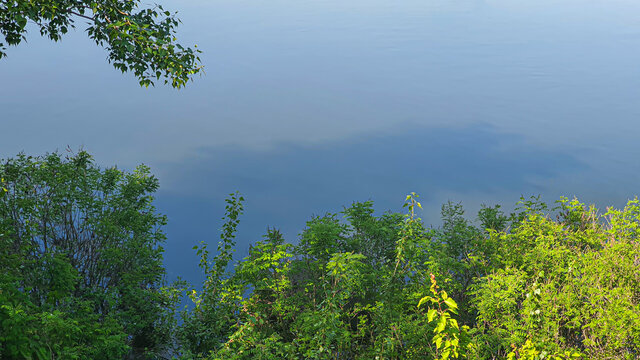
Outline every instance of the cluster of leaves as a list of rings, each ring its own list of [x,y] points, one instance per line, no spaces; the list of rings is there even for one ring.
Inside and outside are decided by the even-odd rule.
[[[466,328],[460,328],[453,317],[458,305],[444,291],[438,292],[434,277],[431,289],[432,299],[437,306],[417,306],[426,293],[415,260],[419,249],[431,241],[430,233],[413,214],[413,206],[419,205],[411,195],[407,202],[412,214],[407,216],[391,213],[375,216],[371,202],[355,203],[341,213],[348,221],[342,222],[337,214],[314,217],[308,224],[297,245],[287,244],[277,230],[270,229],[264,239],[252,245],[247,257],[229,270],[230,256],[224,251],[233,245],[230,235],[223,236],[219,249],[219,255],[210,262],[205,246],[198,247],[202,266],[208,277],[201,291],[192,296],[196,306],[185,314],[184,334],[207,340],[203,348],[204,342],[185,341],[181,353],[182,358],[239,359],[274,359],[297,358],[322,359],[406,359],[444,359],[457,358],[470,343]],[[228,227],[235,229],[242,199],[236,195],[228,200]],[[437,321],[432,313],[430,309],[437,309]]]
[[[163,288],[162,246],[164,236],[160,229],[166,220],[155,212],[151,195],[159,185],[146,167],[140,167],[130,174],[114,168],[102,169],[96,167],[87,153],[80,152],[67,158],[55,153],[35,159],[24,155],[0,163],[1,186],[0,200],[0,359],[115,359],[130,356],[145,358],[164,352],[171,340],[171,330],[175,327],[174,310],[180,298],[177,290]]]
[[[85,0],[75,1],[63,0],[41,1],[15,0],[0,0],[0,33],[4,38],[5,43],[0,41],[0,59],[6,55],[6,45],[17,45],[26,39],[27,24],[30,20],[40,31],[41,35],[57,41],[75,25],[77,20],[83,20],[88,23],[87,32],[90,38],[108,51],[109,62],[123,72],[129,71],[134,73],[142,86],[153,85],[157,79],[178,88],[184,86],[194,75],[200,72],[202,67],[199,63],[198,50],[184,47],[176,42],[175,30],[179,22],[174,13],[165,10],[159,5],[149,8],[141,8],[140,0]]]
[[[573,199],[562,198],[552,210],[537,198],[520,201],[514,212],[506,216],[499,207],[483,207],[473,221],[466,219],[461,205],[449,202],[442,207],[442,226],[428,228],[416,214],[421,206],[414,193],[406,197],[407,214],[389,213],[375,216],[372,201],[354,203],[340,213],[312,217],[296,243],[287,243],[280,232],[270,228],[262,240],[254,243],[245,259],[234,262],[233,254],[244,198],[237,193],[229,195],[218,249],[213,255],[204,243],[195,247],[206,279],[201,287],[187,291],[194,306],[185,308],[178,323],[175,310],[186,287],[163,287],[162,246],[165,217],[156,213],[151,195],[159,185],[144,165],[133,172],[97,168],[88,154],[82,152],[64,158],[57,153],[34,159],[23,155],[0,163],[0,359],[98,359],[178,357],[184,359],[506,359],[510,360],[637,359],[640,355],[640,200],[632,200],[622,210],[608,209],[604,214]]]
[[[640,356],[640,205],[635,199],[622,210],[610,209],[604,214],[575,200],[561,199],[552,210],[538,198],[522,199],[513,213],[506,216],[498,206],[481,208],[474,222],[465,218],[461,204],[447,203],[442,208],[442,227],[427,229],[416,215],[416,194],[407,196],[408,214],[387,213],[376,217],[371,202],[355,203],[340,214],[329,214],[311,219],[295,245],[285,243],[280,232],[270,229],[264,239],[253,245],[248,256],[230,268],[230,235],[223,236],[220,253],[211,263],[205,248],[198,249],[208,279],[198,296],[194,310],[185,312],[188,334],[207,334],[205,342],[183,342],[180,357],[187,359],[514,359],[634,359]],[[229,226],[235,231],[241,200],[236,194],[230,201]]]

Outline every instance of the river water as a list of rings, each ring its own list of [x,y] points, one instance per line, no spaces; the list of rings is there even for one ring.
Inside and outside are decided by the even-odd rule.
[[[141,162],[150,165],[161,181],[157,207],[169,216],[166,262],[171,274],[197,278],[192,246],[202,240],[216,241],[226,194],[239,189],[247,199],[239,240],[239,255],[270,226],[280,227],[292,242],[311,215],[338,210],[354,201],[374,200],[379,210],[399,210],[406,193],[414,191],[422,195],[425,221],[437,225],[439,205],[446,200],[462,201],[472,214],[482,204],[504,203],[508,209],[521,196],[541,194],[549,203],[564,195],[602,206],[619,205],[638,194],[640,148],[637,143],[640,126],[640,2],[621,0],[405,0],[325,0],[313,1],[182,0],[163,2],[164,7],[178,11],[183,22],[178,36],[186,44],[198,43],[206,73],[180,92],[164,87],[140,90],[134,77],[121,74],[105,62],[106,54],[78,31],[56,44],[40,38],[34,28],[26,44],[11,49],[8,58],[0,61],[0,153],[4,158],[20,151],[37,154],[58,149],[85,147],[103,166],[117,165],[129,169]]]

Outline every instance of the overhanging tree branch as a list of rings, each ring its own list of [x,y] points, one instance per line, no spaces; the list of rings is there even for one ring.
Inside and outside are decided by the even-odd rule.
[[[69,29],[74,27],[73,17],[78,17],[90,21],[87,31],[90,38],[109,52],[108,60],[116,68],[124,72],[133,72],[138,79],[141,86],[155,85],[155,81],[161,81],[176,88],[181,88],[202,70],[197,48],[184,47],[176,42],[176,28],[180,21],[171,13],[158,5],[152,8],[140,8],[140,0],[98,0],[90,3],[84,0],[69,7],[65,0],[54,0],[45,3],[26,0],[0,0],[4,6],[0,7],[0,35],[4,37],[5,42],[0,42],[0,59],[6,55],[7,45],[18,45],[25,39],[27,22],[32,21],[40,28],[40,32],[53,40],[59,40]],[[85,10],[90,10],[93,16],[84,14]]]

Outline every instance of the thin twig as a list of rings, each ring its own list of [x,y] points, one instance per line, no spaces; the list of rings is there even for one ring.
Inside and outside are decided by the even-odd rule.
[[[94,21],[96,20],[95,16],[93,17],[88,16],[75,12],[71,10],[67,10],[68,14],[69,13],[83,18]]]

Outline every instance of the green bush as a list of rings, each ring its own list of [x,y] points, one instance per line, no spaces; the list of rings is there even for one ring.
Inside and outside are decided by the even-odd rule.
[[[130,174],[115,168],[101,169],[94,165],[89,154],[80,152],[66,157],[56,153],[36,158],[23,155],[3,161],[0,165],[2,184],[0,191],[0,334],[0,358],[73,359],[112,359],[127,356],[146,358],[162,352],[172,344],[171,330],[175,322],[173,310],[179,298],[163,290],[162,243],[165,238],[161,230],[166,221],[165,217],[156,213],[151,194],[158,188],[158,182],[143,165]]]
[[[599,212],[595,207],[562,197],[552,209],[537,198],[521,199],[513,213],[505,214],[499,206],[483,206],[475,219],[466,218],[462,205],[449,202],[442,207],[442,226],[427,227],[417,215],[421,205],[413,193],[406,197],[406,213],[375,214],[372,202],[356,202],[339,213],[312,217],[295,243],[287,243],[280,232],[270,228],[264,238],[253,244],[244,260],[233,262],[236,234],[243,211],[243,197],[236,193],[227,198],[224,223],[215,255],[203,244],[195,246],[206,281],[200,286],[163,286],[162,250],[164,217],[156,213],[151,195],[158,187],[157,181],[144,166],[131,173],[95,167],[89,155],[83,152],[64,158],[57,153],[38,158],[21,155],[0,164],[0,359],[149,359],[170,356],[186,359],[506,359],[511,360],[640,359],[640,201],[632,199],[624,209]],[[175,309],[185,290],[194,306],[186,307],[178,320]]]
[[[315,217],[308,222],[297,245],[286,244],[277,230],[272,230],[251,248],[249,255],[227,272],[230,256],[208,259],[208,253],[200,248],[201,264],[212,264],[218,271],[209,274],[203,293],[196,296],[197,308],[186,318],[204,317],[208,314],[225,322],[216,322],[216,339],[203,349],[184,348],[185,357],[219,359],[275,359],[294,358],[317,359],[576,359],[634,359],[640,356],[640,252],[640,207],[635,199],[622,210],[609,210],[604,214],[575,200],[561,199],[552,210],[538,198],[522,199],[513,214],[505,215],[498,206],[481,208],[476,222],[466,219],[461,204],[447,203],[442,207],[442,227],[428,229],[416,215],[417,194],[407,196],[408,215],[386,213],[375,217],[371,202],[355,203],[341,213]],[[233,237],[224,237],[219,248],[228,250],[234,246]],[[239,211],[229,213],[230,228],[237,228]],[[241,208],[241,197],[235,196],[229,200],[232,209]],[[215,294],[215,301],[201,302]]]

